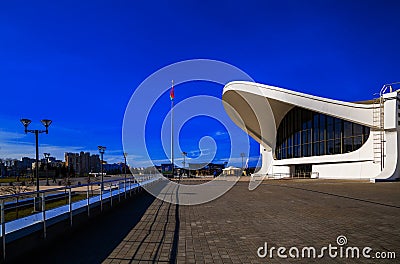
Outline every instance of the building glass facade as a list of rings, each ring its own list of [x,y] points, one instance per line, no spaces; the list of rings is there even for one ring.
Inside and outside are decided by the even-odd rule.
[[[368,127],[333,117],[318,113],[298,107],[295,107],[289,111],[280,124],[277,133],[277,141],[275,153],[276,159],[283,159],[304,157],[326,155],[347,153],[358,149],[367,141],[370,131]]]

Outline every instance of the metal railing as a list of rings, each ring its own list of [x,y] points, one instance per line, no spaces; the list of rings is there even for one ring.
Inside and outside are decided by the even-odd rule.
[[[280,179],[286,178],[297,179],[315,179],[319,178],[319,173],[317,172],[297,172],[295,173],[279,173],[267,174],[267,178]]]
[[[104,186],[104,190],[102,190],[100,181],[92,182],[70,186],[66,186],[37,191],[28,191],[0,196],[0,232],[2,239],[2,256],[4,261],[6,257],[6,244],[10,242],[31,234],[39,230],[43,230],[43,238],[47,238],[47,227],[62,221],[69,220],[70,225],[73,226],[73,216],[85,212],[89,218],[91,211],[96,207],[100,206],[100,211],[103,211],[104,204],[109,203],[112,208],[114,200],[121,201],[121,195],[125,199],[141,190],[143,186],[154,183],[159,177],[158,175],[145,175],[140,176],[103,181]]]

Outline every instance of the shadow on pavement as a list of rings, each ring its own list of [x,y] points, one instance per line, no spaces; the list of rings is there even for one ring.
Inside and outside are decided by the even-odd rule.
[[[140,243],[133,254],[130,258],[130,263],[134,263],[140,261],[144,261],[153,263],[164,262],[173,263],[177,263],[177,255],[179,239],[179,230],[180,226],[179,213],[179,204],[175,205],[164,201],[160,199],[158,207],[155,213],[152,217],[153,218],[148,228],[147,234],[141,239]],[[152,251],[152,256],[148,259],[142,260],[138,255],[139,250],[146,250],[147,241],[151,241],[150,237],[161,230],[154,230],[157,229],[156,224],[160,224],[163,222],[162,227],[162,231],[161,235],[156,243],[155,247]],[[168,231],[168,223],[173,223],[175,224],[171,250],[170,252],[168,261],[165,260],[161,261],[159,260],[161,248],[166,241],[167,240],[166,235]],[[166,219],[160,216],[160,211],[165,209],[166,213],[164,212]],[[167,186],[165,185],[159,185],[160,190]],[[178,202],[178,192],[177,190],[175,194]],[[175,213],[172,212],[175,210]],[[179,184],[178,187],[179,191]]]
[[[55,237],[48,241],[45,245],[37,247],[34,251],[29,252],[17,258],[12,260],[12,262],[21,263],[33,262],[38,263],[100,263],[109,256],[109,255],[121,242],[140,220],[155,199],[151,194],[143,193],[133,198],[118,205],[114,208],[94,217],[89,218],[89,220],[75,228],[65,230],[64,234]]]

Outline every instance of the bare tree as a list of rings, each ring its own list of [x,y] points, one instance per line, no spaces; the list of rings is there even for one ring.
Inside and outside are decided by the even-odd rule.
[[[62,185],[66,186],[65,187],[64,196],[65,194],[65,200],[67,204],[68,195],[67,194],[67,186],[71,186],[71,183],[70,174],[67,174],[67,176],[63,178],[62,183]]]
[[[91,176],[92,175],[88,174],[87,181],[88,187],[87,187],[89,191],[89,187],[91,191],[91,193],[92,197],[93,195],[93,185],[91,185],[92,181]]]
[[[25,182],[19,183],[13,183],[11,182],[9,186],[4,186],[2,189],[3,194],[11,195],[15,195],[16,201],[15,211],[16,213],[16,218],[18,218],[19,201],[23,195],[22,196],[23,193],[31,191],[31,185],[26,185]]]

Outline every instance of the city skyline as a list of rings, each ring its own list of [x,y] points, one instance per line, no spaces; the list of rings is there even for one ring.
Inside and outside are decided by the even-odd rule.
[[[227,62],[247,72],[255,81],[334,99],[356,101],[371,99],[379,91],[383,84],[398,81],[400,52],[397,47],[399,22],[396,18],[400,5],[397,1],[342,1],[328,2],[310,1],[258,2],[220,1],[207,3],[180,1],[169,3],[157,2],[159,8],[153,9],[154,2],[136,3],[132,2],[114,3],[110,2],[78,3],[45,1],[16,3],[11,1],[0,3],[0,29],[3,33],[0,45],[0,85],[3,99],[0,105],[0,158],[34,157],[34,135],[24,135],[20,118],[32,119],[31,129],[41,128],[40,119],[47,118],[54,120],[47,135],[39,135],[40,153],[48,152],[60,159],[67,152],[87,151],[98,154],[97,145],[108,146],[104,158],[112,162],[123,162],[121,131],[124,112],[130,97],[143,80],[154,72],[171,63],[194,58],[207,58]],[[183,149],[189,153],[188,160],[199,153],[198,139],[207,135],[223,135],[225,131],[216,125],[204,126],[209,121],[199,118],[186,127],[182,134]],[[200,94],[221,98],[223,85],[203,83],[191,83],[175,86],[175,98],[177,103],[189,97]],[[151,147],[155,164],[165,162],[165,156],[157,144]],[[217,153],[216,162],[223,162],[228,150],[226,138],[220,137],[221,153]],[[169,93],[160,98],[159,111],[165,114],[169,109]],[[256,164],[258,156],[257,144],[251,140],[251,166]],[[159,136],[159,122],[150,126],[151,136]],[[236,153],[232,164],[240,165],[240,153]],[[132,166],[140,166],[141,157],[130,157],[139,161]],[[177,154],[176,161],[181,162],[182,157]]]

